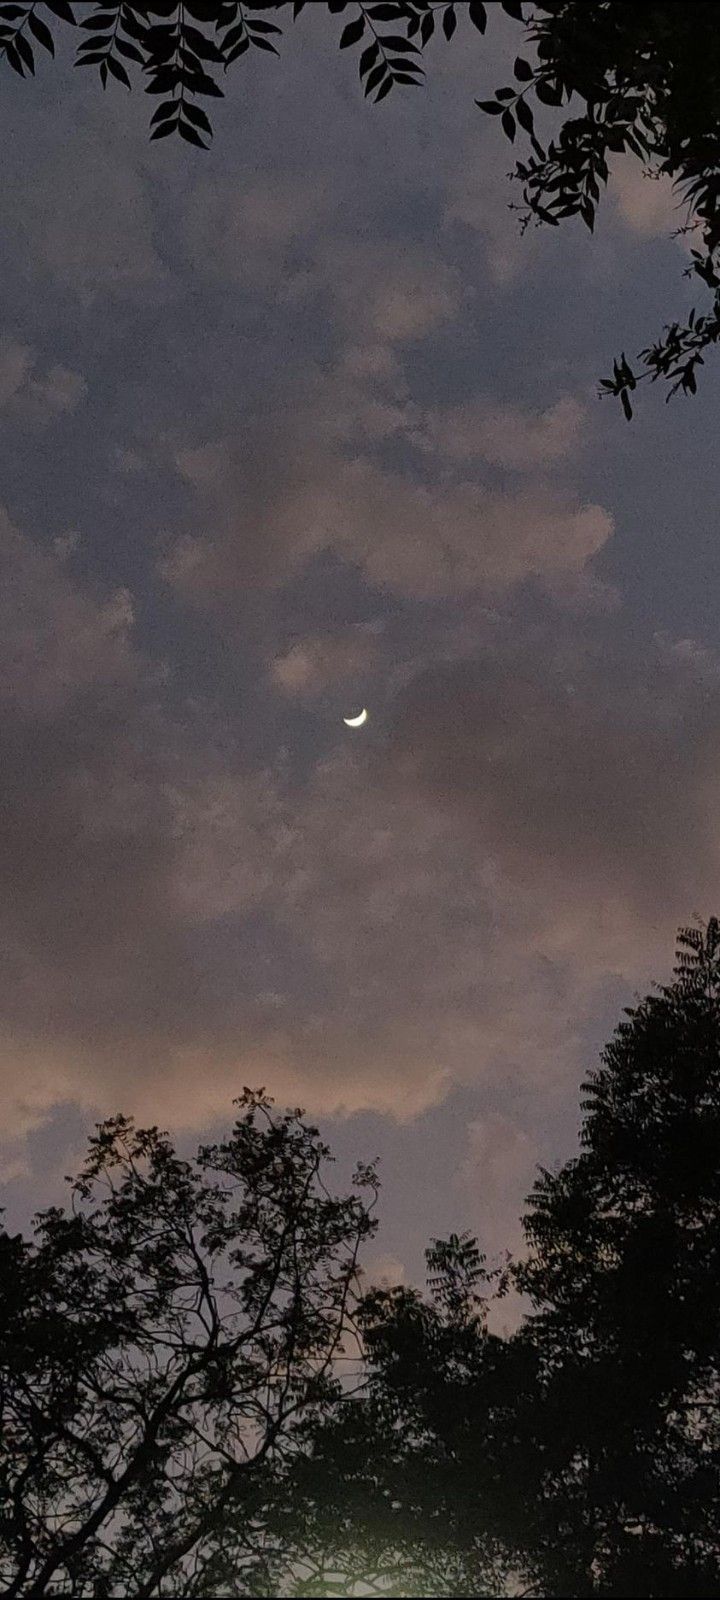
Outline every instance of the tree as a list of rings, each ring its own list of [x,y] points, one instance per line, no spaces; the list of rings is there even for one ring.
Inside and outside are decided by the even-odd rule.
[[[581,1154],[554,1174],[540,1174],[525,1223],[531,1250],[516,1279],[535,1304],[528,1330],[538,1351],[553,1427],[544,1426],[549,1476],[563,1511],[562,1525],[546,1548],[546,1576],[554,1577],[553,1594],[720,1595],[720,995],[719,923],[713,918],[705,931],[682,931],[675,982],[631,1009],[586,1084]]]
[[[720,340],[720,53],[715,0],[635,5],[626,0],[555,0],[543,6],[504,0],[500,6],[439,0],[323,0],[332,23],[338,16],[340,49],[357,47],[363,92],[378,103],[396,87],[418,86],[424,78],[423,55],[438,31],[450,42],[464,23],[484,35],[489,18],[500,8],[523,28],[528,54],[515,57],[511,83],[475,103],[498,122],[511,143],[519,133],[530,145],[527,157],[516,162],[514,176],[523,192],[522,221],[555,226],[578,216],[591,231],[614,154],[631,153],[651,176],[669,175],[684,209],[681,230],[691,232],[696,243],[687,272],[710,292],[705,309],[693,309],[683,324],[674,320],[632,365],[623,353],[601,385],[602,393],[619,396],[626,416],[632,417],[632,395],[641,379],[667,381],[669,393],[694,394],[705,352]],[[197,148],[206,148],[213,131],[203,101],[224,95],[218,77],[242,56],[277,52],[282,28],[265,14],[291,13],[294,22],[306,8],[306,0],[247,5],[235,0],[98,0],[76,12],[69,0],[2,0],[0,7],[0,53],[17,74],[34,73],[36,46],[55,53],[50,22],[80,27],[77,64],[97,69],[104,88],[112,77],[129,90],[133,75],[158,102],[150,122],[154,141],[176,134]],[[556,133],[541,143],[535,121],[537,109],[559,111]]]
[[[351,1328],[360,1244],[371,1234],[376,1183],[371,1169],[358,1169],[355,1194],[335,1199],[324,1184],[327,1149],[297,1111],[279,1117],[263,1094],[244,1092],[232,1133],[225,1142],[201,1147],[194,1161],[180,1160],[167,1136],[118,1116],[98,1127],[84,1169],[72,1185],[72,1208],[42,1213],[32,1242],[0,1235],[0,1404],[2,1412],[0,1575],[5,1596],[205,1595],[271,1594],[279,1552],[268,1530],[264,1506],[272,1500],[272,1481],[296,1446],[307,1414],[333,1404],[340,1390],[336,1362]]]
[[[309,1421],[303,1448],[291,1466],[292,1490],[270,1518],[298,1582],[289,1592],[300,1596],[352,1595],[358,1592],[402,1596],[495,1596],[524,1590],[535,1574],[528,1564],[526,1527],[517,1509],[536,1500],[537,1464],[518,1447],[516,1429],[526,1392],[536,1388],[536,1352],[527,1341],[501,1338],[487,1331],[486,1294],[497,1275],[489,1272],[472,1238],[453,1235],[428,1249],[429,1294],[405,1287],[372,1289],[362,1300],[359,1316],[367,1374],[366,1387],[347,1404]]]
[[[430,1298],[404,1288],[370,1293],[359,1313],[369,1366],[368,1391],[311,1428],[315,1443],[300,1457],[293,1509],[309,1546],[323,1557],[317,1584],[298,1593],[354,1593],[352,1584],[322,1587],[330,1567],[377,1581],[377,1592],[402,1595],[709,1596],[720,1593],[720,926],[714,918],[705,930],[682,930],[675,981],[629,1010],[584,1088],[581,1153],[555,1172],[540,1172],[525,1220],[528,1251],[499,1281],[500,1292],[510,1280],[530,1299],[530,1310],[511,1338],[489,1334],[479,1288],[490,1281],[473,1241],[456,1235],[430,1252]]]

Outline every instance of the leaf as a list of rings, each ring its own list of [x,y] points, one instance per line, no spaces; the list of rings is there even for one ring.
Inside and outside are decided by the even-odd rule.
[[[559,226],[558,218],[554,216],[552,212],[536,203],[533,207],[533,214],[548,225],[555,226]]]
[[[157,108],[150,120],[150,125],[153,126],[161,121],[173,116],[177,113],[178,105],[177,101],[169,101]]]
[[[411,76],[410,72],[402,71],[395,71],[393,74],[393,82],[416,86],[422,86],[422,79]]]
[[[181,137],[186,141],[203,150],[207,150],[208,146],[204,142],[194,128],[188,123],[181,119],[179,123],[179,132]]]
[[[620,393],[621,402],[625,416],[628,421],[632,420],[632,406],[627,391],[623,389]]]
[[[188,119],[196,126],[201,128],[210,136],[212,136],[212,128],[206,113],[203,109],[188,102],[183,102],[183,116]]]
[[[22,64],[14,44],[8,43],[6,47],[6,59],[13,70],[21,76],[25,76]]]
[[[547,79],[540,79],[535,86],[535,92],[539,101],[544,104],[549,106],[558,107],[562,105],[562,90],[556,83],[552,83]]]
[[[44,22],[36,16],[34,12],[30,12],[28,19],[28,24],[31,32],[37,41],[53,56],[55,53],[52,35]]]
[[[145,47],[153,61],[158,64],[171,59],[178,47],[180,33],[168,28],[149,28],[146,33],[144,41]]]
[[[188,47],[182,47],[179,52],[179,57],[182,68],[182,77],[185,82],[195,79],[199,80],[203,76],[204,70],[199,57]]]
[[[112,30],[115,22],[115,18],[112,13],[105,13],[101,14],[95,14],[80,21],[80,27],[85,30],[97,31]]]
[[[131,85],[130,80],[124,67],[111,54],[107,58],[107,65],[111,74],[130,91]]]
[[[293,21],[295,21],[300,14],[306,4],[306,0],[294,0],[293,7]]]
[[[146,64],[144,71],[151,77],[153,82],[156,86],[165,83],[172,88],[178,80],[178,71],[174,63],[171,63],[158,66],[152,63]]]
[[[515,109],[515,113],[518,123],[527,133],[532,134],[534,129],[534,121],[532,112],[526,101],[519,99],[516,104]]]
[[[360,57],[359,64],[359,69],[361,76],[364,76],[377,59],[380,53],[380,47],[376,40],[363,51]]]
[[[515,20],[522,22],[525,20],[520,0],[501,0],[502,9]]]
[[[483,34],[485,33],[487,24],[487,17],[486,6],[478,0],[471,0],[469,7],[469,14],[470,20],[475,27]]]
[[[620,371],[620,376],[622,380],[629,388],[634,389],[636,386],[636,380],[634,375],[628,364],[627,359],[623,351],[621,358]]]
[[[376,104],[386,96],[391,90],[393,81],[392,77],[389,75],[379,89],[374,102]]]
[[[397,4],[374,4],[367,7],[368,14],[373,20],[382,21],[398,21],[402,19],[403,13],[403,9],[401,5]]]
[[[261,48],[278,56],[279,53],[274,45],[268,40],[262,36],[258,37],[251,33],[250,38],[251,43],[256,47]]]
[[[145,92],[150,95],[161,94],[165,94],[170,90],[175,88],[178,82],[178,73],[173,69],[166,69],[162,74],[158,74],[147,86]]]
[[[418,47],[402,36],[384,35],[382,38],[382,44],[385,49],[406,53],[420,54]]]
[[[346,24],[342,32],[339,43],[339,48],[344,49],[355,44],[361,39],[365,29],[365,20],[362,14],[359,14],[357,18]]]
[[[249,41],[247,37],[243,37],[239,42],[226,57],[226,67],[249,49]]]
[[[434,32],[434,17],[432,12],[428,11],[423,15],[421,25],[421,41],[423,48],[427,45]]]
[[[174,132],[178,125],[178,119],[170,121],[166,121],[155,129],[150,136],[151,140],[157,140],[168,136]]]
[[[452,38],[457,26],[457,18],[453,4],[447,6],[443,13],[442,24],[445,37],[449,42]]]
[[[49,10],[61,20],[76,26],[76,20],[68,0],[44,0],[44,3]]]
[[[623,128],[615,126],[605,126],[604,133],[605,143],[608,149],[615,153],[623,153],[625,148],[625,133]]]
[[[214,80],[210,76],[199,69],[195,68],[191,74],[191,79],[194,92],[217,97],[223,95],[223,91],[219,89]]]
[[[141,65],[145,65],[144,58],[139,50],[135,47],[116,35],[115,45],[117,50],[125,57]]]
[[[245,28],[244,23],[240,22],[237,26],[233,26],[225,35],[223,39],[223,50],[233,48],[236,42],[245,37]]]
[[[516,127],[515,118],[507,108],[503,113],[501,123],[502,129],[510,141],[514,142],[516,131]]]
[[[88,38],[80,42],[78,49],[79,54],[87,53],[88,51],[99,52],[104,55],[112,44],[112,34],[101,36]]]
[[[198,21],[212,23],[216,21],[218,10],[218,0],[184,0],[184,9]]]
[[[386,75],[387,70],[384,61],[371,71],[365,83],[364,91],[366,96],[372,92]]]
[[[476,100],[475,103],[485,113],[491,115],[500,115],[503,111],[503,106],[495,101],[484,101]]]
[[[124,32],[128,34],[142,44],[146,44],[148,34],[149,30],[141,25],[137,17],[124,4],[122,14],[122,25]]]
[[[191,47],[201,60],[219,62],[223,60],[223,53],[214,42],[210,40],[199,30],[187,25],[183,29],[183,39],[188,41]]]
[[[530,81],[533,76],[533,69],[525,59],[518,56],[515,60],[514,67],[515,76],[521,81]]]
[[[35,72],[35,66],[33,53],[31,47],[28,42],[19,31],[15,36],[14,43],[20,57],[33,76]]]
[[[276,25],[254,17],[247,19],[247,27],[254,32],[280,34],[282,30]]]

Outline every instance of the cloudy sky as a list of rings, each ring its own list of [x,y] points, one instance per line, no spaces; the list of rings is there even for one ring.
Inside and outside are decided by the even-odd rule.
[[[520,235],[506,179],[510,148],[472,102],[505,80],[517,30],[497,15],[490,42],[470,31],[432,49],[427,88],[370,106],[361,98],[353,52],[336,53],[337,21],[309,8],[275,60],[258,52],[233,68],[210,154],[147,138],[148,99],[44,60],[35,82],[2,77],[0,404],[0,845],[3,996],[0,1049],[5,1200],[12,1223],[53,1198],[96,1117],[123,1109],[192,1137],[221,1126],[243,1084],[260,1085],[317,1116],[341,1161],[382,1156],[385,1221],[373,1270],[417,1274],[428,1235],[470,1226],[492,1253],[516,1241],[515,1219],[535,1166],[572,1153],[579,1081],[632,994],[670,973],[676,925],[720,906],[717,812],[720,795],[720,553],[716,454],[720,384],[711,368],[695,403],[647,394],[632,427],[595,390],[619,348],[635,351],[689,301],[671,196],[621,162],[595,239],[575,227]],[[366,704],[371,720],[355,733],[341,722]]]

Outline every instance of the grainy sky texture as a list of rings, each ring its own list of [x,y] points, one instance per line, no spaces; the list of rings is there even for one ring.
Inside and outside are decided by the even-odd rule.
[[[10,1218],[54,1197],[94,1118],[121,1109],[193,1136],[224,1123],[244,1083],[309,1108],[342,1158],[383,1156],[385,1224],[375,1269],[416,1274],[427,1235],[468,1225],[493,1252],[510,1243],[535,1164],[568,1156],[575,1136],[578,1082],[633,992],[670,971],[676,923],[719,909],[720,543],[717,484],[718,375],[709,369],[695,403],[647,394],[631,427],[595,387],[618,349],[636,350],[689,303],[671,196],[621,161],[594,240],[578,226],[520,236],[506,179],[510,147],[472,102],[506,80],[518,30],[499,16],[486,44],[468,27],[430,51],[427,89],[394,94],[375,110],[362,99],[352,55],[335,49],[340,22],[310,6],[274,60],[257,52],[230,73],[210,154],[147,139],[148,100],[74,71],[66,50],[28,83],[3,75],[0,374],[0,592],[3,1168]],[[356,733],[341,722],[366,704],[371,721]]]

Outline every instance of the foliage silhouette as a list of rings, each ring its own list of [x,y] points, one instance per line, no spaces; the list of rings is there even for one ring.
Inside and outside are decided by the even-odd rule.
[[[323,1173],[329,1153],[298,1112],[277,1116],[265,1096],[245,1091],[231,1136],[223,1143],[201,1148],[194,1162],[180,1161],[166,1136],[119,1117],[100,1125],[73,1191],[70,1213],[54,1208],[39,1217],[34,1243],[1,1235],[0,1388],[2,1415],[0,1574],[3,1595],[214,1595],[229,1563],[235,1577],[226,1593],[271,1594],[275,1553],[261,1514],[273,1473],[289,1450],[307,1408],[328,1406],[338,1391],[335,1360],[351,1327],[359,1245],[371,1232],[376,1180],[368,1168],[357,1173],[358,1192],[337,1200],[326,1188]]]
[[[678,194],[679,226],[693,241],[687,275],[701,282],[710,297],[704,308],[693,308],[684,322],[672,321],[632,364],[623,353],[614,363],[612,376],[601,381],[601,393],[618,396],[629,420],[638,382],[664,380],[672,393],[694,394],[706,351],[720,340],[720,41],[715,0],[635,6],[624,0],[558,0],[542,5],[501,0],[500,6],[419,0],[312,0],[338,22],[340,49],[356,49],[363,92],[377,103],[395,89],[423,83],[423,54],[439,32],[448,42],[468,28],[482,36],[493,13],[502,10],[523,28],[527,54],[515,56],[511,82],[475,104],[497,120],[507,140],[526,139],[530,152],[513,169],[523,194],[522,221],[553,226],[578,216],[591,231],[614,154],[631,153],[653,176],[669,175]],[[306,0],[285,0],[251,5],[229,0],[93,0],[92,6],[72,0],[2,0],[0,7],[0,53],[17,74],[34,73],[36,47],[54,54],[53,25],[77,25],[81,35],[76,64],[97,68],[104,88],[112,78],[129,89],[134,76],[158,102],[151,119],[153,141],[175,135],[204,150],[213,132],[205,102],[223,95],[220,79],[239,58],[277,53],[286,15],[296,21],[306,9]],[[539,109],[545,123],[554,109],[556,132],[540,137],[535,118]]]
[[[456,1236],[429,1254],[431,1297],[406,1288],[372,1291],[360,1311],[370,1379],[366,1395],[309,1428],[315,1434],[297,1466],[293,1504],[284,1537],[290,1549],[292,1517],[305,1505],[299,1526],[319,1554],[315,1580],[297,1593],[354,1593],[342,1573],[383,1574],[378,1592],[406,1595],[720,1596],[720,953],[717,921],[704,930],[682,930],[675,981],[629,1011],[585,1086],[580,1154],[555,1172],[540,1172],[525,1220],[528,1252],[494,1283],[478,1256],[464,1293],[458,1291],[470,1241]],[[517,1332],[504,1339],[489,1331],[479,1288],[503,1293],[510,1282],[526,1296],[530,1307]]]

